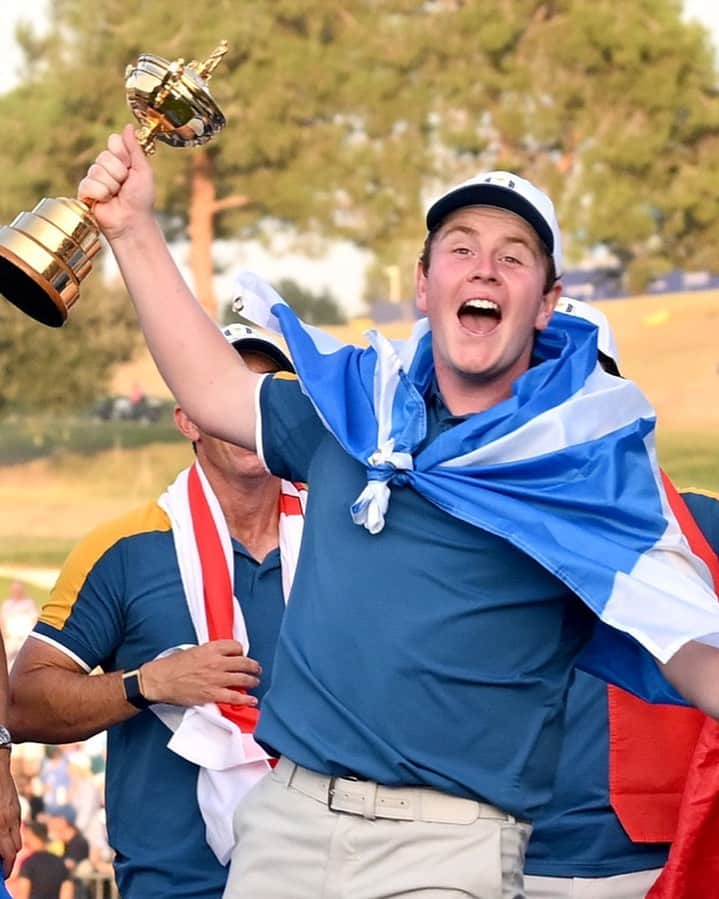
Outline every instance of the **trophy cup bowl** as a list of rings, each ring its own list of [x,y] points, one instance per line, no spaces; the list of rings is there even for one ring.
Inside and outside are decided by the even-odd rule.
[[[32,318],[51,327],[59,327],[66,321],[69,310],[79,297],[80,283],[91,271],[93,258],[101,248],[99,228],[89,205],[80,200],[67,198],[44,198],[29,212],[22,212],[7,226],[0,228],[0,293]],[[205,144],[225,126],[225,118],[206,85],[213,71],[227,51],[227,44],[224,40],[203,62],[193,61],[187,64],[181,59],[170,61],[152,54],[144,54],[125,71],[125,85],[128,104],[141,125],[136,137],[147,156],[154,154],[156,139],[178,148]]]

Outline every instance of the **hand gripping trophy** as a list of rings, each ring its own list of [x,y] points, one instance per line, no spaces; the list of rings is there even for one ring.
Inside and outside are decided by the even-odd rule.
[[[80,200],[64,198],[44,198],[29,212],[21,212],[10,225],[0,229],[0,293],[31,317],[48,326],[59,327],[66,321],[69,309],[78,298],[80,283],[91,271],[93,258],[101,248],[98,228],[90,205]],[[207,83],[215,68],[227,51],[227,43],[223,40],[204,62],[193,61],[187,64],[181,59],[172,61],[147,53],[126,69],[125,85],[128,104],[141,125],[137,133],[139,143],[148,157],[155,152],[155,141],[159,140],[178,148],[204,144],[225,126],[225,118],[208,90]]]

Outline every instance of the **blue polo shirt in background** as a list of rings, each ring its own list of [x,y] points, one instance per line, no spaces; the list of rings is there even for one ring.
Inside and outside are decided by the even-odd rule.
[[[198,643],[184,594],[169,519],[155,502],[96,529],[75,547],[68,559],[35,628],[34,635],[64,652],[89,671],[99,666],[105,671],[132,670],[172,646]],[[221,899],[228,872],[207,845],[204,824],[197,800],[198,768],[165,747],[172,734],[150,709],[108,729],[106,802],[109,842],[116,851],[115,868],[120,894],[127,899]],[[239,543],[233,540],[234,590],[242,608],[251,646],[250,655],[260,662],[264,672],[260,686],[252,692],[261,699],[271,678],[275,642],[284,610],[279,551],[275,549],[259,564]]]
[[[549,799],[563,730],[564,703],[576,657],[590,635],[594,620],[587,607],[541,566],[502,539],[445,514],[409,487],[394,483],[385,528],[374,536],[351,521],[349,508],[366,483],[366,469],[347,455],[322,425],[295,379],[265,377],[260,394],[262,455],[272,473],[310,484],[302,547],[292,594],[278,642],[273,681],[264,702],[257,735],[264,743],[302,766],[331,775],[352,774],[388,785],[426,785],[458,796],[483,799],[521,818],[531,819]],[[455,423],[434,386],[428,398],[429,440]]]
[[[540,876],[589,878],[606,877],[663,867],[668,854],[669,843],[632,843],[611,807],[609,793],[609,729],[607,687],[605,683],[579,670],[568,696],[566,734],[552,800],[534,822],[534,829],[527,852],[525,873]],[[694,493],[682,493],[683,497],[702,532],[715,551],[719,551],[719,501],[711,497]]]

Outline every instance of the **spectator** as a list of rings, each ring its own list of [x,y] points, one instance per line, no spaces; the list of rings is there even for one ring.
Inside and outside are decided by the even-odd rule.
[[[52,811],[48,823],[49,834],[62,845],[62,857],[68,870],[72,874],[79,863],[89,857],[89,845],[87,839],[78,829],[76,825],[76,812],[72,806],[66,805]]]
[[[42,822],[30,822],[22,825],[23,843],[30,850],[30,854],[21,865],[14,893],[14,899],[74,899],[74,888],[68,871],[63,861],[47,850],[48,829]]]
[[[47,745],[45,749],[45,759],[42,765],[39,775],[43,785],[45,807],[48,811],[67,804],[70,781],[68,760],[60,747]]]
[[[23,582],[15,579],[10,585],[9,594],[0,607],[0,627],[5,645],[8,668],[11,666],[20,647],[32,629],[37,618],[37,609],[34,601],[26,592]]]
[[[87,834],[88,829],[101,804],[100,794],[92,773],[90,757],[83,749],[77,749],[68,755],[70,782],[68,800],[75,812],[76,818],[75,823],[80,833]]]

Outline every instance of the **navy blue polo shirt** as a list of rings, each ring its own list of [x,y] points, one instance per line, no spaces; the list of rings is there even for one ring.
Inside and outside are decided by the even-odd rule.
[[[576,679],[569,692],[566,733],[553,798],[534,823],[534,829],[527,852],[525,872],[534,875],[561,877],[605,877],[662,867],[666,860],[670,844],[632,842],[611,807],[609,795],[609,729],[607,688],[605,683],[581,671],[577,671]],[[719,500],[697,493],[682,493],[684,498],[702,532],[715,551],[719,551]]]
[[[459,796],[484,799],[518,816],[531,819],[549,799],[562,736],[565,699],[576,657],[588,638],[595,618],[557,578],[504,540],[443,513],[409,486],[393,486],[385,528],[375,536],[351,521],[349,507],[366,484],[365,468],[348,456],[321,423],[296,380],[278,376],[265,378],[260,391],[261,452],[272,473],[310,484],[304,536],[292,594],[279,636],[272,683],[263,705],[257,737],[302,766],[330,775],[352,774],[389,785],[425,785]],[[430,440],[455,423],[433,386],[427,401]]]
[[[89,671],[100,665],[105,671],[134,669],[172,646],[198,643],[184,594],[170,524],[165,511],[153,503],[97,528],[78,544],[68,558],[34,629],[34,636],[56,647]],[[198,768],[166,748],[172,734],[150,709],[108,729],[106,800],[109,841],[116,852],[115,867],[120,892],[125,899],[221,899],[228,872],[206,843],[205,826],[197,801]],[[275,642],[284,610],[279,550],[272,551],[260,564],[241,544],[233,540],[234,591],[240,602],[250,642],[250,656],[260,661],[264,674],[260,685],[254,692],[261,700],[271,676]]]

